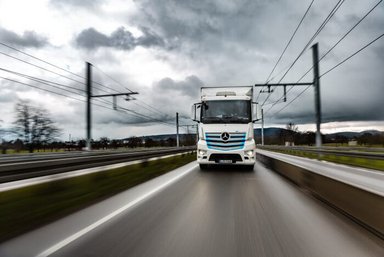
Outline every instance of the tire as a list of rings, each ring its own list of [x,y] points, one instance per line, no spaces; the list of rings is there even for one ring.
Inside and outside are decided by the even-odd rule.
[[[199,164],[201,170],[205,170],[208,169],[208,164]]]

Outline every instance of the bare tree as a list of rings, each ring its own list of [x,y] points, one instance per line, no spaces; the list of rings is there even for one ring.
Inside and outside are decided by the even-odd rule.
[[[280,135],[280,140],[281,140],[283,144],[287,142],[291,143],[294,142],[295,142],[295,138],[298,134],[299,136],[298,127],[298,126],[293,123],[288,123],[286,126],[285,130],[281,130]]]
[[[34,148],[47,144],[53,141],[56,137],[60,135],[60,129],[56,126],[54,122],[49,116],[48,111],[42,108],[31,106],[27,101],[21,101],[16,104],[15,110],[16,112],[16,119],[14,122],[14,130],[19,136],[23,138],[24,143],[29,146],[29,151],[33,152]]]

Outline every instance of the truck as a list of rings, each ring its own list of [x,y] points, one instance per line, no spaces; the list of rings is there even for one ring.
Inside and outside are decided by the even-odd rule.
[[[192,109],[192,120],[198,123],[197,161],[201,169],[205,169],[212,165],[224,164],[239,165],[246,165],[248,168],[253,169],[256,157],[256,148],[253,125],[260,117],[257,103],[253,101],[253,86],[246,86],[242,87],[201,87],[201,102],[193,104]]]

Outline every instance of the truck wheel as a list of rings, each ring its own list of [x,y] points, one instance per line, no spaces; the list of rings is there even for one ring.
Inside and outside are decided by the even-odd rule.
[[[208,164],[199,164],[201,170],[206,170],[208,168]]]

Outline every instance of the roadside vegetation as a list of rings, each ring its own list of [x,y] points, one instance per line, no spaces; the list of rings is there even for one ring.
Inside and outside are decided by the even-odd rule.
[[[114,195],[153,178],[175,169],[195,160],[197,156],[192,152],[189,153],[163,159],[156,160],[91,174],[27,187],[3,192],[0,192],[0,204],[1,208],[0,217],[0,242],[50,222]]]
[[[314,152],[309,152],[293,149],[282,149],[263,147],[263,149],[297,156],[321,160],[342,164],[359,167],[384,171],[384,160],[373,159],[353,157],[345,156],[341,156],[333,154],[326,154],[322,153],[321,156]]]

